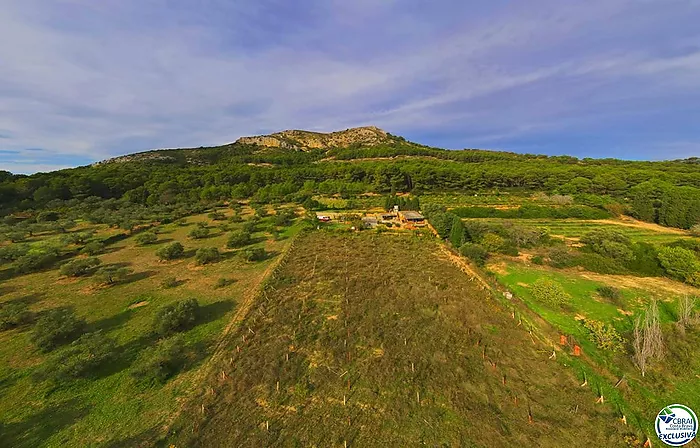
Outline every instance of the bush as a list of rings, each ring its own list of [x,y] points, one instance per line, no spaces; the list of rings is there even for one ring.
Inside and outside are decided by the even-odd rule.
[[[286,209],[278,212],[274,217],[274,225],[282,227],[289,226],[292,222],[295,217],[296,217],[296,213],[291,209]]]
[[[89,257],[87,258],[83,258],[72,260],[62,265],[60,269],[60,274],[65,276],[74,277],[85,275],[92,271],[96,267],[100,265],[101,263],[100,259],[93,257]]]
[[[176,277],[168,277],[164,279],[163,279],[160,285],[164,288],[173,288],[179,286],[180,284]]]
[[[71,309],[55,309],[47,312],[38,320],[34,328],[32,336],[33,341],[41,351],[47,352],[61,344],[72,341],[81,335],[85,331],[86,323],[83,319],[79,319]]]
[[[105,266],[97,271],[93,277],[96,283],[100,285],[112,285],[124,281],[133,271],[132,269],[125,267],[109,266]]]
[[[96,241],[89,242],[82,248],[80,253],[85,255],[94,256],[103,252],[105,246],[102,242]]]
[[[552,306],[560,306],[569,301],[570,297],[565,291],[563,287],[558,283],[550,279],[540,278],[533,283],[531,287],[531,293],[534,299],[542,303]]]
[[[624,341],[623,339],[612,325],[606,324],[602,322],[589,319],[584,319],[582,323],[585,328],[589,331],[592,339],[596,344],[598,348],[608,351],[616,352],[622,350]]]
[[[195,260],[196,264],[201,265],[212,263],[216,262],[220,260],[220,254],[217,248],[213,247],[206,248],[201,248],[196,251]]]
[[[217,288],[222,288],[232,284],[236,282],[236,280],[235,279],[223,278],[219,278],[216,283],[215,286]]]
[[[70,344],[67,349],[57,353],[48,360],[45,366],[41,369],[40,377],[51,379],[55,381],[63,381],[87,376],[87,375],[95,370],[108,361],[114,358],[116,354],[116,344],[114,340],[104,335],[99,331],[97,332],[85,334]]]
[[[58,251],[55,249],[40,249],[38,250],[30,250],[27,254],[20,257],[15,261],[15,269],[17,273],[26,273],[33,272],[50,266],[58,259]]]
[[[459,248],[460,254],[465,257],[469,259],[479,266],[483,266],[488,258],[489,255],[486,249],[480,245],[471,243],[466,243]]]
[[[487,251],[492,252],[500,252],[503,248],[505,244],[504,239],[500,236],[494,233],[486,233],[481,240],[481,244]]]
[[[555,247],[550,250],[548,254],[550,263],[553,267],[560,268],[570,267],[576,264],[576,257],[565,245],[560,247]]]
[[[158,239],[157,235],[153,232],[148,231],[150,232],[145,232],[138,234],[135,238],[135,240],[137,244],[142,246],[151,244],[156,243]]]
[[[604,285],[597,288],[597,292],[601,297],[615,301],[621,300],[622,295],[621,291],[617,288],[608,285]]]
[[[672,277],[688,283],[694,285],[700,286],[700,263],[695,255],[693,251],[680,247],[660,247],[658,253],[658,257],[662,266],[668,274]]]
[[[134,366],[131,375],[139,382],[145,385],[163,384],[170,378],[179,372],[185,364],[187,359],[186,345],[180,336],[176,336],[171,338],[159,341],[154,347],[149,347],[142,351]]]
[[[0,330],[5,330],[23,325],[29,323],[32,319],[33,315],[31,311],[29,311],[26,304],[21,302],[10,302],[3,304],[0,308]]]
[[[537,265],[542,265],[544,264],[544,260],[542,256],[538,255],[535,255],[529,260],[533,263]]]
[[[176,302],[170,305],[166,305],[159,310],[153,322],[153,331],[160,336],[166,336],[176,332],[186,330],[192,326],[198,317],[199,305],[196,299],[187,299],[187,300]]]
[[[586,245],[589,250],[609,258],[619,261],[630,261],[633,257],[633,253],[631,247],[631,242],[628,236],[618,230],[606,229],[597,229],[586,233],[581,237],[580,242]]]
[[[225,220],[226,218],[225,214],[221,212],[213,212],[208,214],[208,217],[214,221]]]
[[[235,214],[228,218],[228,219],[230,223],[239,223],[243,221],[242,217],[240,215],[236,214]]]
[[[253,219],[252,219],[245,221],[242,228],[244,232],[251,233],[251,234],[255,232],[257,227],[257,220]]]
[[[235,231],[237,232],[232,232],[229,236],[227,243],[227,247],[232,248],[236,248],[246,246],[252,242],[251,235],[249,232],[243,231]]]
[[[174,242],[162,247],[155,252],[156,256],[158,256],[160,260],[171,260],[182,256],[184,252],[184,248],[180,242]]]
[[[263,248],[254,248],[250,249],[246,249],[243,253],[243,256],[246,261],[251,262],[264,260],[266,258],[267,254]]]
[[[193,229],[189,232],[188,237],[192,239],[202,239],[208,237],[210,233],[210,230],[206,227],[200,227],[198,226]]]

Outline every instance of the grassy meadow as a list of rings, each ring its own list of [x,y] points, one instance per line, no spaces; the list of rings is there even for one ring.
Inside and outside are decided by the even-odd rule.
[[[473,447],[537,446],[546,447],[581,446],[582,437],[592,446],[620,446],[628,429],[616,424],[617,408],[595,405],[596,393],[590,388],[581,388],[578,373],[549,358],[551,351],[543,341],[533,339],[505,307],[449,260],[432,237],[423,236],[315,231],[301,235],[264,292],[226,344],[227,355],[214,368],[199,397],[193,400],[176,422],[161,446],[235,446],[239,447],[280,446],[457,446]]]
[[[23,302],[39,317],[49,309],[70,308],[87,321],[87,331],[100,331],[117,342],[117,357],[87,377],[56,384],[35,378],[49,356],[59,356],[65,348],[60,347],[52,353],[44,354],[37,350],[31,340],[32,324],[0,333],[0,446],[37,447],[135,446],[132,438],[158,430],[181,405],[182,401],[195,386],[204,365],[242,300],[253,294],[267,270],[289,244],[299,227],[288,227],[272,239],[270,218],[263,218],[249,247],[264,247],[269,256],[263,261],[249,263],[237,254],[241,249],[226,249],[228,231],[218,227],[225,223],[231,231],[244,225],[212,220],[205,214],[187,218],[184,223],[175,223],[158,226],[158,242],[140,247],[135,241],[137,233],[107,246],[99,257],[103,266],[127,266],[134,271],[121,283],[109,287],[97,286],[90,276],[71,278],[61,276],[56,268],[10,278],[0,285],[0,303]],[[152,323],[158,310],[166,304],[194,297],[201,307],[195,326],[182,334],[191,356],[179,374],[162,386],[144,386],[131,377],[132,365],[144,349],[155,344],[157,338],[151,334]],[[180,241],[185,247],[185,256],[171,261],[159,261],[155,254],[158,248],[174,241]],[[194,253],[200,247],[217,247],[223,255],[220,262],[200,266],[194,264]],[[188,239],[188,234],[200,221],[210,228],[210,236],[200,239]],[[77,230],[94,229],[99,236],[106,236],[116,231],[100,226],[82,224]],[[161,283],[172,276],[176,279],[175,287],[165,288]],[[55,236],[38,235],[31,244],[39,244]],[[223,278],[228,280],[224,287],[216,283]]]

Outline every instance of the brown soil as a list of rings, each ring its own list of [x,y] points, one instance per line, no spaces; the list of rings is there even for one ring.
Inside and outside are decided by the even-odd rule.
[[[142,302],[135,303],[129,306],[128,309],[133,309],[142,307],[147,305],[150,303],[147,301],[140,301]]]
[[[580,277],[596,281],[623,288],[633,288],[642,289],[665,295],[691,294],[696,295],[700,295],[700,289],[668,278],[660,277],[638,277],[627,275],[614,275],[600,274],[587,271],[581,272],[582,271],[564,270],[566,271],[573,272]]]

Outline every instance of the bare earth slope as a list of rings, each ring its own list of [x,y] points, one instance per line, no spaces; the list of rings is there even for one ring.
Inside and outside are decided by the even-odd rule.
[[[399,447],[414,446],[538,446],[542,447],[621,446],[620,426],[613,408],[595,403],[595,393],[557,361],[548,359],[550,353],[480,287],[442,255],[437,243],[426,238],[370,234],[344,235],[316,232],[300,236],[270,287],[231,334],[225,349],[227,353],[202,388],[202,394],[190,402],[172,429],[165,445],[212,447],[309,446]]]

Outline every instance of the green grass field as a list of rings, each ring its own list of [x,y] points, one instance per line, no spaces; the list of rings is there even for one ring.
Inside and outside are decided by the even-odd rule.
[[[217,365],[198,398],[190,403],[162,445],[197,447],[226,446],[246,447],[273,446],[468,446],[478,447],[535,446],[547,447],[580,446],[584,438],[590,446],[620,446],[622,433],[635,432],[616,423],[616,408],[596,405],[593,390],[579,387],[578,373],[548,358],[550,353],[544,344],[530,340],[527,330],[481,288],[440,253],[434,238],[405,235],[349,234],[314,232],[301,236],[276,275],[227,344],[228,355]],[[528,423],[529,409],[534,420]]]
[[[88,321],[88,331],[100,330],[116,340],[118,347],[117,359],[90,377],[53,385],[32,378],[47,356],[39,352],[30,341],[31,326],[0,332],[0,446],[39,447],[133,446],[129,441],[131,437],[160,428],[181,405],[182,399],[187,396],[219,337],[243,298],[254,290],[269,266],[289,244],[299,227],[289,227],[274,240],[264,230],[253,234],[254,246],[264,247],[270,255],[265,261],[250,264],[237,255],[238,250],[225,249],[227,234],[216,227],[220,222],[211,222],[205,215],[189,217],[185,226],[174,224],[160,226],[159,242],[143,247],[135,245],[133,236],[106,247],[106,253],[99,256],[103,265],[126,265],[134,271],[125,282],[108,288],[96,288],[90,277],[74,279],[62,278],[56,269],[11,278],[0,285],[0,302],[20,300],[30,304],[30,310],[40,314],[49,309],[69,307]],[[200,302],[201,314],[195,326],[184,334],[185,342],[196,350],[197,357],[188,368],[163,386],[143,387],[136,383],[130,374],[132,364],[142,350],[156,342],[148,333],[156,312],[161,306],[186,298],[195,298]],[[160,263],[154,253],[160,246],[172,241],[180,241],[186,248],[185,258]],[[195,266],[193,252],[200,247],[217,247],[224,254],[221,262],[205,266]],[[197,240],[187,239],[187,233],[201,220],[211,226],[211,237]],[[182,285],[165,290],[160,284],[166,277],[176,277]],[[220,289],[215,286],[219,278],[233,279],[231,284]],[[97,226],[101,235],[115,231]],[[234,230],[243,224],[229,224]],[[265,218],[260,227],[269,227]]]
[[[544,229],[553,236],[562,236],[568,238],[579,238],[584,234],[592,230],[604,228],[617,230],[625,234],[633,241],[661,244],[671,242],[683,238],[694,238],[683,232],[681,232],[676,229],[664,229],[656,225],[654,230],[650,229],[627,226],[621,220],[617,223],[613,220],[602,222],[572,219],[560,220],[532,219],[509,219],[508,222],[527,227],[534,227]],[[470,220],[495,223],[501,223],[505,220],[499,219],[485,218],[483,219],[478,218]]]
[[[538,315],[565,335],[573,336],[585,353],[584,359],[575,361],[573,365],[585,370],[593,377],[610,379],[605,385],[606,393],[617,405],[626,410],[648,434],[653,434],[651,423],[656,412],[668,403],[680,402],[697,407],[700,403],[700,377],[696,376],[700,369],[700,335],[696,329],[682,332],[676,327],[678,295],[669,294],[658,296],[658,291],[644,289],[640,287],[622,288],[620,298],[616,300],[602,298],[596,290],[607,283],[587,279],[575,272],[564,272],[510,261],[495,272],[496,278]],[[632,363],[630,355],[634,319],[643,312],[651,297],[664,297],[659,302],[660,317],[665,335],[666,357],[661,361],[654,362],[644,378]],[[623,351],[616,353],[607,352],[598,348],[580,321],[581,316],[613,325],[625,339]],[[551,279],[562,285],[570,298],[563,307],[553,307],[535,300],[531,292],[531,285],[540,278]],[[626,377],[626,387],[619,389],[611,387],[612,378],[617,378]]]

